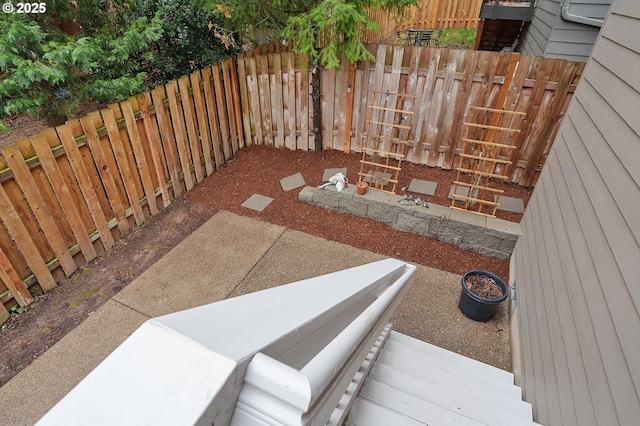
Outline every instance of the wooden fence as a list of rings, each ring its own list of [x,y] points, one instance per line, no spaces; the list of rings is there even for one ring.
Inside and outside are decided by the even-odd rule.
[[[366,111],[373,89],[419,96],[411,126],[407,161],[450,169],[457,167],[462,146],[461,135],[468,105],[519,111],[527,113],[521,133],[509,143],[517,147],[504,156],[514,164],[506,171],[510,181],[525,186],[534,186],[584,66],[580,63],[508,53],[382,45],[370,45],[376,60],[360,62],[357,66],[346,64],[338,71],[321,70],[322,88],[323,146],[327,149],[361,152],[364,135]],[[313,111],[310,96],[310,75],[303,58],[288,52],[238,58],[244,132],[247,143],[307,150],[313,150],[312,127]]]
[[[213,172],[245,144],[241,123],[240,103],[235,61],[231,59],[182,78],[78,120],[74,120],[2,150],[4,160],[0,160],[0,218],[4,226],[0,227],[0,323],[8,318],[7,306],[26,306],[34,300],[27,287],[36,282],[45,291],[51,290],[61,280],[72,275],[78,268],[112,247],[117,239],[125,236]]]
[[[10,316],[6,307],[28,305],[33,299],[28,289],[35,282],[46,292],[83,265],[109,249],[121,238],[208,176],[245,145],[258,144],[304,150],[313,150],[310,72],[306,58],[274,49],[266,54],[259,49],[249,54],[217,64],[78,120],[73,120],[2,150],[4,160],[0,159],[0,304],[0,323]],[[462,126],[468,105],[493,107],[504,104],[507,109],[527,112],[527,119],[509,158],[515,164],[507,172],[510,181],[525,185],[534,185],[584,65],[560,60],[537,58],[515,54],[397,46],[369,45],[376,60],[344,66],[336,72],[322,69],[323,148],[361,152],[370,95],[373,89],[419,96],[409,136],[408,161],[449,169],[458,165]]]
[[[479,24],[482,0],[418,0],[418,5],[407,8],[402,14],[391,11],[372,10],[367,13],[380,25],[380,30],[377,34],[373,32],[367,32],[363,41],[370,43],[377,43],[392,40],[398,30],[406,30],[410,28],[430,29],[449,28],[477,28]]]

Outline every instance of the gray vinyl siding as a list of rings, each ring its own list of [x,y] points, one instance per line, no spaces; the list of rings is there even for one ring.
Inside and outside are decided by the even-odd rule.
[[[523,232],[514,251],[514,271],[518,295],[519,345],[514,352],[519,357],[521,384],[525,400],[533,404],[536,421],[546,425],[594,425],[637,424],[640,416],[640,205],[640,75],[636,72],[640,64],[640,10],[634,0],[615,0],[611,15],[606,21],[563,122],[521,223]]]
[[[587,61],[600,28],[596,26],[587,25],[566,20],[561,15],[561,1],[541,0],[536,5],[531,23],[527,31],[523,34],[520,51],[524,54],[566,59],[573,61]],[[573,0],[569,9],[571,14],[598,19],[603,19],[609,7],[610,0]]]
[[[538,56],[544,56],[545,50],[558,14],[560,9],[560,5],[559,1],[545,0],[539,0],[536,4],[531,21],[521,39],[521,45],[520,52],[527,55]]]

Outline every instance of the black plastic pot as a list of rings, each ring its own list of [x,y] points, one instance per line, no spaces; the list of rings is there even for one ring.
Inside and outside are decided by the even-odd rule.
[[[507,286],[504,281],[495,275],[485,271],[473,270],[464,274],[461,280],[462,288],[459,303],[460,310],[469,318],[476,321],[485,322],[491,319],[496,312],[499,306],[508,296]],[[479,296],[470,291],[465,284],[467,276],[476,274],[484,275],[493,279],[503,292],[503,296],[499,299],[486,299]]]

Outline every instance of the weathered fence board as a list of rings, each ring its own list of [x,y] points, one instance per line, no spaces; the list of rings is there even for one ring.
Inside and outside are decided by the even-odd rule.
[[[527,113],[527,117],[522,126],[522,133],[509,141],[517,149],[502,153],[505,160],[510,159],[513,164],[508,171],[509,181],[523,185],[531,185],[535,183],[550,147],[551,142],[577,83],[583,64],[554,59],[534,58],[513,53],[485,52],[405,46],[370,45],[370,49],[376,60],[360,62],[355,71],[353,108],[348,108],[346,93],[348,73],[347,65],[338,71],[322,70],[323,145],[325,149],[345,149],[345,135],[352,134],[354,138],[349,145],[350,151],[361,152],[366,109],[371,100],[370,91],[377,90],[418,95],[415,116],[411,124],[407,154],[407,161],[450,169],[457,167],[462,146],[460,133],[468,105],[495,108],[499,102],[508,109]],[[241,94],[245,92],[250,98],[246,103],[249,109],[243,109],[242,116],[248,123],[252,133],[246,135],[247,142],[274,146],[273,136],[280,134],[276,127],[270,127],[276,117],[290,115],[287,107],[271,100],[289,93],[285,84],[291,71],[284,67],[269,67],[267,58],[259,55],[251,58],[241,57],[237,58],[247,71],[245,79],[240,81]],[[308,101],[308,84],[301,84],[296,91],[296,129],[284,125],[284,139],[299,135],[312,135],[312,123],[300,109]],[[297,149],[312,149],[312,144],[298,142]],[[275,84],[255,84],[260,81],[283,81],[282,87]],[[344,129],[350,109],[351,129]],[[303,72],[304,57],[297,64]],[[277,68],[280,75],[279,79],[274,76]],[[296,72],[296,78],[303,74]]]

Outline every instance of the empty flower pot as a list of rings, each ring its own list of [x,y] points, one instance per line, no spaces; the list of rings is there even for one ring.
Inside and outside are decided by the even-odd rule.
[[[368,186],[369,185],[365,182],[361,182],[363,181],[356,183],[356,188],[359,195],[363,195],[366,193]]]

